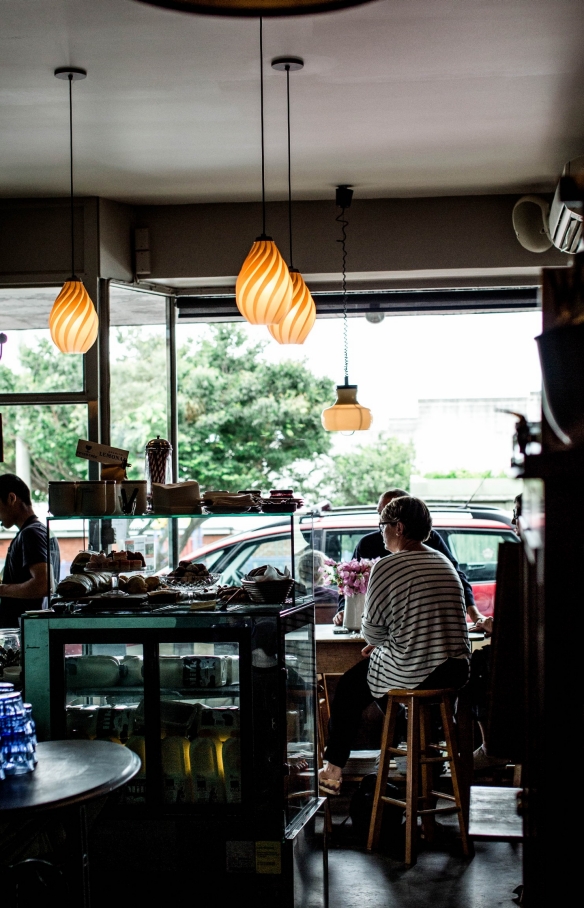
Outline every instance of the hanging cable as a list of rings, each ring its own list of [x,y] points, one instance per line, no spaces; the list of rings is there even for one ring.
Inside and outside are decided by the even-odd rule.
[[[343,207],[340,214],[335,220],[341,224],[342,230],[342,238],[337,240],[341,245],[342,251],[342,282],[343,304],[343,334],[344,356],[344,379],[345,385],[349,385],[348,364],[348,326],[347,303],[346,264],[347,253],[346,250],[346,228],[349,222],[345,219],[345,208]]]
[[[260,16],[259,20],[260,24],[260,97],[261,119],[261,169],[262,191],[262,238],[266,237],[266,213],[265,190],[265,157],[264,134],[264,86],[263,63],[263,18]]]
[[[289,268],[293,271],[292,223],[292,209],[291,186],[291,130],[290,107],[290,65],[286,63],[287,99],[287,131],[288,153],[288,209],[289,231]]]
[[[72,94],[73,72],[68,72],[69,92],[70,146],[70,198],[71,242],[71,270],[72,280],[76,280],[75,273],[74,216],[73,191],[73,133],[72,110]]]

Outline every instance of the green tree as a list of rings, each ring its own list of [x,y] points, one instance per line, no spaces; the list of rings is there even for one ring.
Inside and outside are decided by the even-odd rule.
[[[265,487],[297,460],[316,457],[330,450],[331,438],[322,428],[320,417],[322,409],[333,396],[334,386],[331,380],[314,376],[303,362],[287,361],[276,364],[266,362],[262,355],[266,342],[250,343],[241,329],[231,324],[211,327],[209,337],[181,349],[178,362],[179,448],[179,467],[182,478],[195,477],[204,487],[234,490],[241,488]]]
[[[231,489],[266,486],[278,480],[288,466],[301,459],[312,459],[330,450],[331,439],[320,424],[320,412],[333,396],[334,384],[326,378],[316,378],[303,362],[268,363],[262,355],[266,343],[249,343],[243,330],[233,325],[212,326],[204,339],[187,343],[178,349],[179,387],[179,478],[197,478],[202,487]],[[121,354],[111,363],[111,398],[112,444],[130,450],[131,478],[143,476],[143,452],[146,441],[158,434],[166,435],[167,396],[165,346],[154,333],[131,327],[119,332]],[[15,469],[14,438],[20,434],[30,449],[33,486],[39,496],[45,497],[48,479],[83,478],[88,464],[75,456],[78,437],[87,437],[86,407],[82,406],[45,405],[2,408],[5,425],[5,469]],[[15,373],[0,365],[0,392],[63,390],[80,387],[79,358],[61,355],[47,339],[33,346],[20,348],[20,370]]]
[[[38,500],[46,498],[48,479],[80,479],[86,476],[87,463],[75,457],[77,439],[87,435],[87,414],[85,405],[55,405],[2,406],[4,433],[4,470],[13,472],[16,467],[15,441],[18,436],[28,445],[31,457],[31,479],[33,496]],[[81,357],[62,356],[48,339],[42,339],[33,347],[21,346],[19,350],[20,368],[17,373],[4,366],[0,366],[0,392],[5,393],[29,393],[78,389],[82,387]]]
[[[370,444],[362,445],[348,454],[339,454],[332,457],[333,470],[329,480],[329,496],[333,505],[355,505],[376,503],[381,493],[392,486],[409,490],[414,454],[413,444],[405,444],[381,432],[376,441]]]

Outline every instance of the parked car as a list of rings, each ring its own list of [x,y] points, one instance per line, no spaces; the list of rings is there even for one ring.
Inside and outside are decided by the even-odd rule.
[[[435,506],[431,508],[433,525],[457,560],[471,583],[478,609],[485,616],[493,614],[498,548],[500,542],[518,542],[510,518],[504,511],[495,508]],[[239,586],[242,578],[252,569],[265,564],[290,568],[290,520],[284,519],[259,529],[230,536],[203,547],[190,554],[186,560],[204,563],[210,571],[220,574],[222,584]],[[300,516],[295,542],[295,569],[302,554],[310,550],[310,524],[313,530],[313,548],[334,561],[349,560],[357,543],[366,534],[378,530],[378,514],[374,508],[339,508]],[[336,611],[336,589],[332,588],[317,597],[317,623],[327,623]]]

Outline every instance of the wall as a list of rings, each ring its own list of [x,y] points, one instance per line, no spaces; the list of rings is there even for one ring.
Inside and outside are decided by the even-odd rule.
[[[517,195],[355,200],[348,212],[348,273],[369,286],[435,286],[521,284],[537,282],[540,267],[566,265],[571,258],[554,249],[538,256],[520,247],[513,232],[511,214]],[[75,199],[76,270],[91,291],[97,276],[132,281],[132,228],[150,228],[151,279],[177,286],[232,285],[253,240],[262,232],[261,206],[257,204],[226,204],[131,206],[103,199]],[[65,199],[0,200],[0,283],[60,282],[70,275],[69,201]],[[332,200],[293,203],[294,264],[314,282],[326,288],[328,280],[337,289],[340,270],[339,225],[335,219],[341,213]],[[288,258],[288,204],[276,202],[267,204],[267,230]]]

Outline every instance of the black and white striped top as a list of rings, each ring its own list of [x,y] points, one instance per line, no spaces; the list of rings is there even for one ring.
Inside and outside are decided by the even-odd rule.
[[[432,551],[402,552],[383,558],[373,566],[370,577],[362,622],[362,633],[366,641],[376,647],[371,654],[367,682],[374,697],[382,697],[390,688],[414,688],[447,658],[469,658],[470,651],[463,589],[456,570],[442,554]]]

